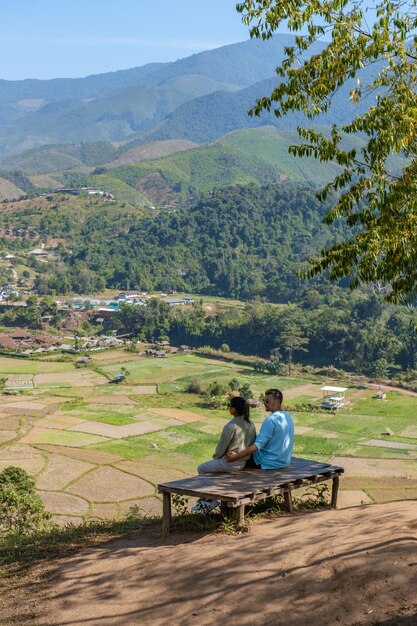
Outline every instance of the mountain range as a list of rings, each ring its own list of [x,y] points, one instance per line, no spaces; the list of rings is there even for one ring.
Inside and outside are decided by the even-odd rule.
[[[278,79],[275,70],[285,56],[285,47],[294,43],[291,35],[279,35],[268,41],[251,40],[196,54],[172,63],[157,63],[135,68],[75,79],[0,81],[0,166],[3,178],[0,182],[0,198],[11,193],[10,183],[22,190],[12,171],[18,170],[29,177],[34,187],[51,187],[105,172],[95,170],[99,165],[105,170],[112,169],[112,177],[125,182],[126,176],[119,168],[140,162],[142,172],[144,160],[154,163],[148,167],[160,178],[161,170],[171,169],[171,179],[178,164],[173,153],[181,152],[180,162],[200,163],[206,159],[216,160],[220,170],[228,168],[233,160],[229,180],[265,182],[265,175],[272,175],[272,181],[303,176],[320,184],[335,172],[333,167],[323,169],[312,164],[301,175],[300,164],[289,169],[285,164],[278,169],[274,157],[266,156],[269,165],[265,170],[265,154],[258,161],[259,137],[267,138],[269,150],[280,158],[296,139],[295,128],[306,123],[304,116],[298,112],[279,119],[271,112],[258,117],[249,117],[247,111],[259,97],[270,94]],[[338,94],[329,112],[317,119],[316,123],[327,126],[349,120],[360,108],[349,100],[350,85],[346,84]],[[255,129],[268,128],[267,133],[254,135],[255,139],[230,138],[235,131]],[[184,177],[180,166],[177,183],[194,187],[193,174]],[[149,187],[149,179],[138,186],[136,201],[142,203],[143,187]],[[235,173],[236,165],[245,171],[243,175]],[[324,44],[317,43],[314,51],[319,51]],[[163,165],[154,159],[168,159]],[[222,174],[216,176],[224,182]],[[192,155],[184,156],[191,149]]]

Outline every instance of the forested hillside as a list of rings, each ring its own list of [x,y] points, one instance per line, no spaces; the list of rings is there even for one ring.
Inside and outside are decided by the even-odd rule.
[[[313,365],[329,365],[373,375],[386,376],[409,370],[411,378],[417,366],[416,308],[382,304],[376,294],[381,286],[353,293],[344,285],[332,285],[324,276],[311,280],[297,277],[297,272],[306,268],[308,259],[330,243],[346,238],[347,233],[340,224],[331,229],[321,222],[328,205],[317,201],[314,187],[286,181],[272,185],[232,186],[198,195],[191,207],[149,211],[94,197],[56,195],[3,205],[0,220],[0,230],[21,233],[14,239],[4,235],[0,241],[3,251],[14,249],[13,267],[26,266],[34,276],[34,286],[39,296],[98,293],[105,288],[185,292],[207,296],[223,296],[248,301],[245,307],[234,305],[210,308],[200,304],[200,297],[193,306],[171,308],[161,299],[153,299],[146,307],[126,306],[106,323],[106,330],[115,329],[121,334],[130,333],[151,341],[167,334],[175,344],[208,345],[220,348],[225,344],[233,351],[269,358],[272,350],[275,360],[259,365],[272,373],[278,371],[289,358]],[[39,319],[39,308],[36,304],[25,308],[13,307],[0,317],[4,325],[31,325],[32,313]],[[22,230],[47,243],[54,241],[53,256],[41,262],[27,252],[36,245],[32,238],[21,239]]]
[[[60,197],[28,201],[17,211],[11,206],[2,217],[2,225],[9,227],[18,224],[38,230],[43,239],[53,238],[61,241],[56,261],[40,266],[37,287],[40,293],[87,293],[104,286],[115,288],[140,288],[144,290],[183,290],[248,299],[258,295],[274,302],[296,300],[304,283],[296,278],[296,271],[304,266],[309,257],[339,237],[343,237],[343,231],[337,228],[332,231],[320,221],[328,206],[317,202],[313,187],[294,183],[283,183],[265,186],[233,186],[199,195],[189,209],[170,209],[146,215],[118,204],[90,200],[87,204],[80,198],[73,200]],[[89,276],[87,285],[82,277]]]

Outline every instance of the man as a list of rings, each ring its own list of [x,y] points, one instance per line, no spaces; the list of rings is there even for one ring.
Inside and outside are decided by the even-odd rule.
[[[230,452],[226,454],[228,462],[234,462],[249,454],[253,455],[255,467],[265,470],[282,468],[288,465],[291,461],[292,452],[294,443],[294,427],[292,419],[289,413],[281,409],[283,399],[283,395],[281,391],[277,389],[268,389],[265,393],[264,403],[266,410],[272,412],[264,421],[254,443],[245,449],[239,452]]]

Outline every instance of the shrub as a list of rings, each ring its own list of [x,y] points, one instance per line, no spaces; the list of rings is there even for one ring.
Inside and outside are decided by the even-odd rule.
[[[203,395],[205,392],[205,387],[201,379],[195,378],[193,378],[189,383],[187,386],[186,390],[188,393],[192,393],[200,395]]]
[[[213,408],[219,408],[222,404],[225,395],[227,390],[224,384],[215,380],[214,382],[210,384],[206,392],[207,398]]]
[[[245,400],[249,400],[253,395],[253,393],[248,383],[244,383],[240,389],[239,389],[241,397],[245,399]]]
[[[7,535],[13,534],[26,535],[39,531],[48,530],[52,525],[50,521],[52,515],[46,512],[43,502],[36,492],[34,486],[34,482],[23,469],[17,467],[9,466],[0,473],[0,533]]]
[[[234,391],[239,390],[240,386],[241,386],[239,380],[236,378],[234,378],[230,380],[228,384],[230,391]]]

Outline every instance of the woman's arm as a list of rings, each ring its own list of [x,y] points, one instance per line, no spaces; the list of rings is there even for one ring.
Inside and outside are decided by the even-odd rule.
[[[274,430],[274,425],[272,421],[266,418],[261,427],[260,431],[253,444],[249,446],[244,450],[239,452],[227,452],[226,458],[228,462],[233,462],[250,455],[263,448],[268,442],[271,438],[273,434]]]
[[[218,443],[216,447],[215,451],[212,458],[217,459],[223,457],[227,451],[232,441],[233,437],[233,426],[226,424],[224,427]]]

